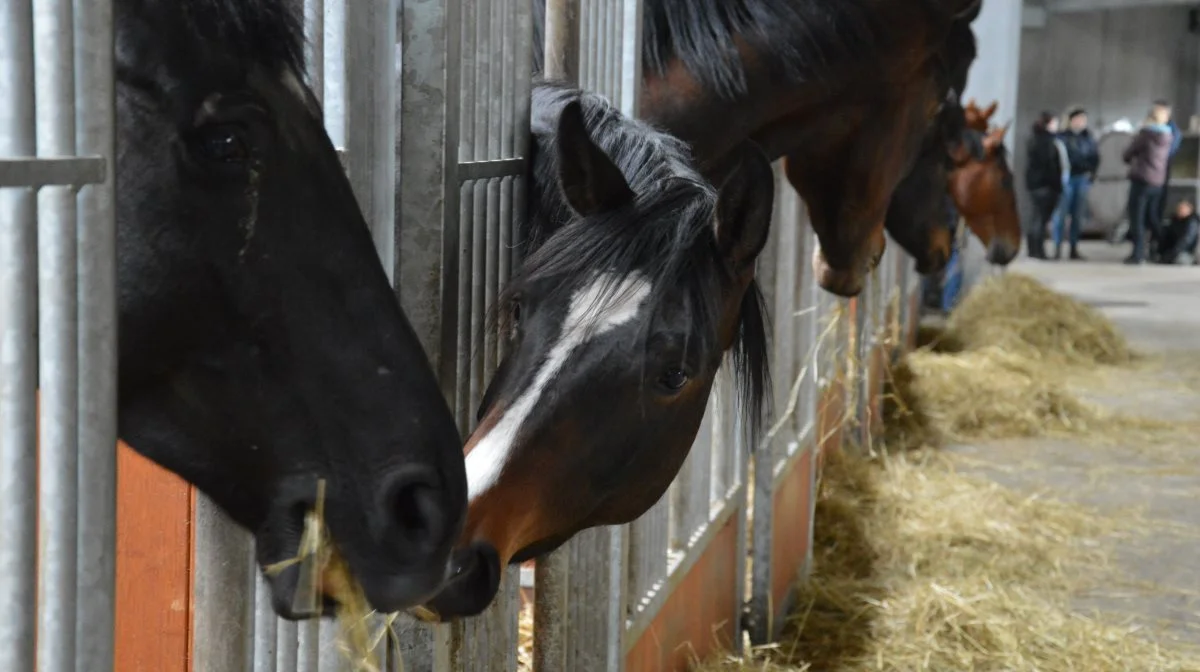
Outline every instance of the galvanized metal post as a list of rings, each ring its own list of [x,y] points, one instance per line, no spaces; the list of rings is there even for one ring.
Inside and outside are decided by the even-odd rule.
[[[566,646],[569,613],[568,592],[570,557],[564,548],[537,559],[535,570],[535,621],[537,628],[533,649],[534,666],[535,672],[557,672],[566,670],[567,650]],[[544,55],[545,59],[544,77],[577,84],[579,75],[580,0],[546,0]]]
[[[106,157],[107,169],[104,182],[84,187],[78,198],[80,224],[77,233],[79,256],[78,280],[79,322],[78,533],[77,602],[75,629],[76,671],[110,672],[114,664],[116,522],[116,410],[117,342],[115,188],[115,88],[113,58],[114,38],[112,0],[76,0],[74,11],[77,148],[80,155]]]
[[[365,2],[351,0],[345,3],[345,53],[346,95],[345,120],[346,148],[349,158],[349,178],[375,240],[377,250],[389,279],[393,281],[394,229],[395,143],[394,115],[395,111],[394,51],[396,43],[396,0],[376,0]]]
[[[580,0],[546,0],[545,25],[545,43],[544,47],[545,61],[544,74],[545,78],[574,83],[579,79],[580,43]]]
[[[0,530],[4,530],[4,543],[0,545],[0,670],[33,670],[35,661],[37,509],[37,267],[36,201],[33,190],[0,187],[0,406]],[[0,92],[0,157],[29,157],[36,154],[35,132],[33,24],[31,0],[5,0],[0,9]]]
[[[44,186],[39,193],[38,247],[40,435],[39,440],[38,665],[39,672],[73,672],[75,664],[76,571],[78,522],[78,350],[76,200],[73,186]],[[37,139],[39,157],[67,157],[75,155],[74,54],[72,7],[70,0],[34,0],[34,58],[36,71]]]

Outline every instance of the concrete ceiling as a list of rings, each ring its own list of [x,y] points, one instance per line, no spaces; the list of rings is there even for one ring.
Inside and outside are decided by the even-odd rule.
[[[1025,8],[1053,13],[1080,12],[1114,9],[1130,9],[1171,6],[1185,6],[1200,7],[1200,1],[1196,0],[1025,0]],[[1003,0],[989,0],[994,2]]]

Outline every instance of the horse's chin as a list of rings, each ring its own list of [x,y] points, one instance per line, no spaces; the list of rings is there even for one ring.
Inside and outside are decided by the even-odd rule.
[[[865,284],[865,279],[869,273],[877,268],[882,259],[885,248],[883,244],[876,244],[875,248],[866,258],[866,263],[856,265],[847,269],[837,269],[832,267],[825,258],[823,251],[819,248],[814,252],[813,261],[814,272],[819,286],[826,291],[845,298],[854,298],[860,294]]]

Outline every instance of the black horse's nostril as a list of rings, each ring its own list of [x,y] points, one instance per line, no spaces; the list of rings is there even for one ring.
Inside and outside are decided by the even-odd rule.
[[[492,545],[477,541],[466,548],[456,550],[449,565],[448,579],[441,593],[429,602],[429,606],[443,621],[474,616],[482,612],[491,604],[498,592],[503,571],[498,553]]]
[[[382,495],[380,516],[384,533],[389,543],[399,546],[407,552],[421,555],[436,552],[443,543],[447,532],[447,512],[444,502],[445,496],[436,472],[429,468],[410,466],[389,476],[381,490]]]

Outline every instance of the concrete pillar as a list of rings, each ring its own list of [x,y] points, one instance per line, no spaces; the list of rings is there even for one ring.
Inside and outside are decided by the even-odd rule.
[[[971,24],[977,39],[978,56],[969,73],[967,86],[962,99],[964,103],[973,98],[982,107],[996,100],[999,104],[993,119],[998,125],[1014,120],[1017,111],[1018,77],[1020,62],[1020,45],[1022,26],[1022,2],[1018,0],[984,0],[979,17]],[[968,291],[984,274],[993,272],[986,260],[985,250],[977,238],[968,234],[969,240],[963,262],[963,292]],[[1014,133],[1011,128],[1004,141],[1010,150],[1014,150]]]

